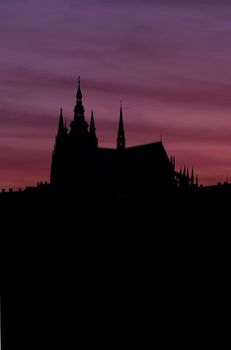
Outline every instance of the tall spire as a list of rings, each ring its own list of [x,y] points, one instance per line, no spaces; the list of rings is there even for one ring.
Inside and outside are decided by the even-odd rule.
[[[76,96],[77,102],[77,104],[80,103],[82,104],[82,96],[80,84],[80,76],[78,76],[78,87]]]
[[[61,135],[63,133],[64,129],[64,123],[62,109],[61,107],[60,111],[60,115],[58,129],[58,135]]]
[[[94,119],[93,111],[91,111],[91,115],[90,126],[89,131],[90,137],[92,144],[93,145],[97,147],[98,143],[98,140],[96,136],[96,130],[95,126]]]
[[[119,131],[120,131],[124,132],[123,121],[123,115],[122,108],[122,104],[120,101],[120,111],[119,126]]]
[[[125,133],[123,123],[123,116],[122,107],[122,103],[120,103],[120,111],[119,124],[117,140],[117,149],[120,150],[125,149]]]
[[[76,95],[76,104],[74,110],[74,118],[75,120],[84,121],[84,108],[82,102],[82,94],[80,84],[80,76],[78,76],[78,87]]]

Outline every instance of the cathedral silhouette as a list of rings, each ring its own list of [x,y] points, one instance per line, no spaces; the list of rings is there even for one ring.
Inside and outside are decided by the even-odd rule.
[[[194,186],[194,175],[189,176],[189,171],[185,169],[179,173],[175,171],[175,158],[169,158],[163,145],[162,141],[130,147],[126,147],[126,140],[124,127],[122,106],[120,106],[119,121],[117,136],[117,147],[113,149],[99,147],[93,112],[91,112],[90,127],[85,119],[85,110],[83,105],[81,88],[80,83],[80,77],[78,77],[78,85],[76,97],[76,104],[74,108],[74,118],[70,124],[69,131],[64,121],[62,109],[61,109],[56,139],[52,157],[50,182],[52,187],[56,189],[84,191],[114,191],[129,192],[140,191],[149,193],[156,191],[170,190],[181,186],[184,187]]]

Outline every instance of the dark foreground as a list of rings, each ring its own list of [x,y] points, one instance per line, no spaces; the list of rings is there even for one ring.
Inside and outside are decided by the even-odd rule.
[[[148,348],[148,343],[152,346],[186,348],[213,345],[221,349],[228,339],[228,324],[230,289],[230,216],[231,196],[227,193],[198,193],[189,193],[145,195],[106,194],[92,196],[42,193],[16,193],[0,196],[1,222],[2,226],[1,263],[3,349],[67,348],[96,348],[129,347]]]

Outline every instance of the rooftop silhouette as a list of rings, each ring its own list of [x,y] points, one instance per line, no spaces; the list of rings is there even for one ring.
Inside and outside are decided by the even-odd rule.
[[[126,147],[126,136],[122,104],[118,115],[118,127],[116,145],[116,149],[111,149],[103,148],[99,146],[96,128],[97,122],[94,117],[93,111],[91,112],[90,127],[85,117],[85,107],[84,109],[80,80],[78,76],[78,84],[76,96],[76,103],[74,109],[74,116],[69,129],[64,125],[62,108],[60,114],[58,128],[54,149],[52,156],[51,173],[51,186],[56,189],[69,190],[80,190],[87,188],[91,191],[125,191],[129,192],[146,191],[168,191],[180,188],[198,187],[198,182],[194,177],[193,171],[189,177],[189,170],[184,169],[184,171],[176,172],[175,165],[175,157],[169,158],[161,141],[133,147]]]
[[[158,314],[158,321],[166,318],[166,314],[170,311],[175,323],[177,314],[183,320],[181,328],[186,332],[189,324],[195,325],[191,315],[197,316],[204,303],[197,291],[205,290],[207,303],[206,312],[210,316],[212,303],[211,290],[217,295],[214,291],[214,272],[227,279],[227,273],[221,266],[226,254],[220,253],[229,221],[230,205],[226,206],[226,199],[231,200],[231,187],[228,183],[214,187],[200,187],[194,169],[183,168],[177,171],[175,157],[168,157],[162,141],[126,148],[126,121],[121,104],[118,113],[118,129],[115,133],[115,149],[100,148],[97,133],[97,119],[92,110],[89,125],[86,119],[80,80],[79,78],[73,116],[69,129],[64,121],[64,110],[60,110],[57,133],[51,163],[51,183],[41,183],[24,191],[0,193],[1,227],[7,242],[4,246],[5,275],[3,286],[7,286],[1,295],[3,302],[3,349],[16,349],[19,343],[25,349],[42,348],[45,343],[52,347],[70,348],[79,345],[81,337],[91,345],[100,344],[109,333],[109,342],[118,336],[116,327],[121,325],[121,315],[129,308],[130,324],[134,332],[134,314],[143,322],[143,317],[150,324],[149,317],[137,311],[138,304],[150,314],[151,305],[155,305],[152,313]],[[208,272],[208,264],[215,255],[219,263]],[[185,322],[185,304],[190,317]],[[128,327],[126,318],[124,324],[124,330]],[[204,320],[196,320],[201,323],[204,330]],[[213,285],[207,287],[207,280]]]
[[[176,170],[176,161],[174,156],[169,157],[165,149],[162,139],[148,144],[143,144],[131,147],[126,147],[126,120],[121,101],[118,113],[118,128],[115,132],[115,149],[100,147],[100,141],[97,135],[97,118],[92,110],[88,123],[85,113],[80,77],[78,76],[76,98],[73,118],[68,129],[64,116],[64,112],[61,107],[54,147],[52,154],[50,177],[50,183],[37,182],[37,187],[27,187],[14,192],[12,188],[8,190],[1,189],[1,197],[18,195],[22,196],[24,192],[50,194],[65,192],[70,194],[77,193],[85,198],[102,197],[106,194],[112,198],[119,195],[132,196],[144,195],[146,198],[165,193],[174,194],[183,192],[188,193],[197,192],[195,193],[230,195],[230,188],[228,180],[215,186],[204,186],[199,184],[198,176],[193,168],[184,167]]]

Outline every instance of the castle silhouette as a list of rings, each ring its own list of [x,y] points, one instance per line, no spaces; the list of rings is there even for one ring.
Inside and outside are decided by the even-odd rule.
[[[117,147],[113,149],[99,147],[93,112],[91,112],[90,127],[85,118],[85,110],[83,105],[81,88],[80,83],[80,77],[78,77],[78,85],[76,97],[76,104],[74,108],[74,118],[70,124],[69,130],[64,122],[63,113],[61,108],[58,126],[58,130],[53,151],[52,158],[50,182],[53,187],[57,189],[68,189],[81,191],[110,190],[131,192],[136,191],[150,192],[158,190],[167,190],[175,188],[182,184],[187,187],[194,184],[194,175],[189,176],[189,171],[185,169],[179,173],[175,171],[175,158],[169,158],[161,141],[132,147],[126,147],[126,139],[123,118],[122,104],[120,107],[118,131],[117,132]]]
[[[114,320],[117,308],[119,321],[123,314],[120,309],[128,310],[127,301],[137,291],[130,307],[132,318],[135,304],[140,300],[143,311],[143,301],[147,301],[145,309],[149,310],[157,285],[161,316],[167,299],[167,309],[175,316],[170,307],[172,302],[183,310],[183,320],[188,299],[190,303],[189,316],[198,305],[195,313],[197,318],[200,310],[205,310],[204,300],[210,295],[207,314],[211,320],[211,305],[216,299],[220,311],[220,300],[224,300],[224,311],[226,306],[226,284],[222,288],[221,280],[226,281],[228,263],[223,259],[230,254],[223,251],[223,246],[229,247],[228,241],[224,244],[230,219],[230,209],[221,193],[197,191],[178,191],[178,189],[198,188],[198,182],[186,167],[178,173],[175,169],[175,159],[168,156],[161,141],[127,148],[123,118],[122,105],[120,109],[116,149],[99,148],[93,113],[91,117],[90,126],[86,123],[79,78],[74,118],[68,131],[61,110],[51,167],[51,183],[19,193],[5,193],[0,196],[1,224],[6,220],[6,234],[10,242],[7,249],[4,245],[5,261],[4,270],[9,277],[7,287],[2,294],[3,332],[2,341],[4,349],[13,349],[22,344],[25,349],[30,349],[36,339],[36,347],[41,348],[45,341],[53,346],[61,345],[66,348],[80,339],[75,335],[78,324],[82,326],[79,333],[84,335],[84,342],[91,333],[94,344],[99,333],[105,339],[105,327],[113,328],[108,317],[110,311]],[[110,196],[111,200],[95,201],[92,205],[69,195],[74,191],[82,192],[87,200],[97,191],[133,194],[124,200],[125,206],[121,206],[120,196]],[[137,192],[154,193],[167,190],[167,196],[136,196]],[[126,285],[131,282],[131,287],[126,295]],[[101,323],[98,315],[102,315],[105,325]],[[73,278],[78,271],[78,284]],[[209,277],[212,283],[205,288]],[[215,297],[211,297],[211,290],[215,290]],[[214,257],[215,264],[208,268]],[[221,235],[223,223],[225,235]],[[217,270],[216,284],[213,280]],[[8,232],[15,232],[15,236],[9,235]],[[174,290],[169,294],[169,286]],[[61,335],[61,339],[57,335],[57,330]],[[149,288],[154,283],[154,290]],[[173,196],[171,191],[177,189]]]

